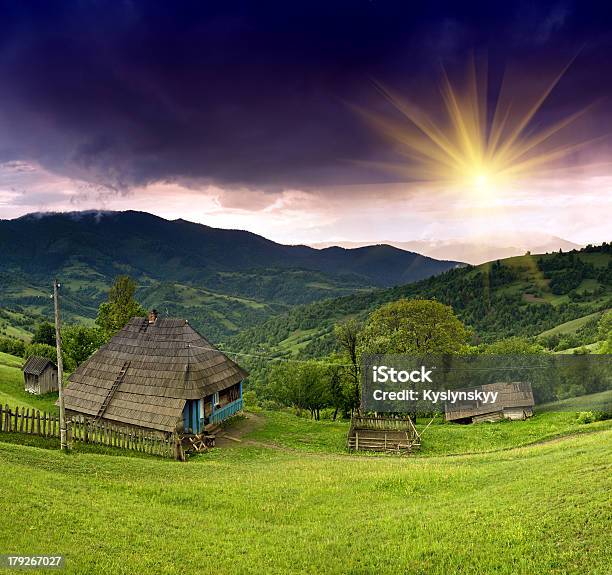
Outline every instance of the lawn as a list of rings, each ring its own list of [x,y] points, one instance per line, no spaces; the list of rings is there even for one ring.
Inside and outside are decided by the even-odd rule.
[[[54,404],[57,399],[57,393],[52,393],[39,396],[33,395],[25,391],[24,386],[24,380],[21,368],[23,363],[23,359],[4,353],[0,353],[0,404],[5,405],[22,407],[55,413],[56,409]]]
[[[575,411],[557,412],[542,413],[536,413],[534,417],[524,421],[506,421],[473,425],[465,425],[444,422],[441,415],[424,431],[430,419],[418,419],[417,431],[423,432],[421,450],[414,455],[421,457],[436,455],[456,455],[474,453],[482,453],[526,445],[572,434],[582,433],[596,429],[612,429],[612,420],[589,425],[579,424]],[[248,435],[246,439],[294,450],[342,454],[346,452],[346,438],[349,427],[348,421],[328,421],[313,422],[307,418],[297,417],[285,411],[265,412],[265,424]]]
[[[69,455],[27,446],[0,443],[0,505],[3,511],[0,533],[1,552],[18,554],[65,553],[67,573],[413,573],[417,574],[480,573],[512,574],[525,573],[608,573],[609,546],[612,430],[608,429],[540,445],[478,455],[427,458],[363,457],[272,449],[254,446],[220,450],[183,464],[171,461],[77,453]]]

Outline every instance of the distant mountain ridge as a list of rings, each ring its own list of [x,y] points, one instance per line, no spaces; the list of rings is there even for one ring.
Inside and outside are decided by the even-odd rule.
[[[310,245],[318,249],[326,249],[332,246],[338,246],[353,249],[359,247],[381,244],[389,245],[408,251],[413,251],[437,259],[446,259],[463,261],[473,265],[477,265],[489,261],[522,255],[529,251],[533,253],[546,253],[561,250],[568,251],[585,247],[579,244],[552,235],[531,232],[523,234],[490,235],[468,240],[428,240],[398,241],[386,240],[373,242],[361,241],[318,242]]]
[[[409,283],[458,267],[458,262],[437,260],[385,245],[351,249],[335,247],[319,250],[306,246],[286,246],[247,231],[218,229],[180,219],[171,221],[143,212],[112,212],[89,211],[65,213],[37,213],[10,220],[0,220],[0,307],[13,308],[26,314],[49,315],[48,286],[54,276],[61,277],[65,286],[65,310],[69,320],[91,320],[116,275],[127,274],[138,280],[140,298],[143,302],[192,319],[214,338],[235,333],[247,325],[286,310],[289,306],[374,288]]]
[[[0,220],[0,249],[6,262],[26,267],[43,265],[49,269],[75,257],[112,256],[115,264],[127,263],[150,273],[154,271],[151,260],[157,260],[156,265],[164,268],[170,261],[174,265],[180,263],[188,267],[196,265],[205,270],[243,270],[261,267],[302,268],[337,275],[347,274],[357,276],[371,285],[388,286],[416,281],[457,266],[460,262],[440,261],[386,245],[378,245],[353,249],[334,247],[319,250],[303,245],[291,246],[279,244],[248,231],[219,229],[181,219],[171,221],[143,212],[86,212],[32,214],[13,220]],[[22,261],[25,255],[30,262]]]

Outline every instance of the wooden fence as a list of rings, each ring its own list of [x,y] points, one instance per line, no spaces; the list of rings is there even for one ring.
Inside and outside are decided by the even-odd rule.
[[[97,422],[81,418],[75,418],[67,417],[67,434],[69,443],[78,442],[89,444],[100,445],[124,449],[166,457],[177,457],[177,440],[175,436],[165,437],[142,429],[118,425],[103,421]],[[37,410],[5,406],[0,405],[0,432],[14,432],[46,437],[60,437],[59,416]]]

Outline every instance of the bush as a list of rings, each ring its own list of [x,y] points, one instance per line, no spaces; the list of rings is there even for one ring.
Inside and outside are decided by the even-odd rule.
[[[6,353],[20,357],[25,357],[26,343],[19,339],[8,337],[0,337],[0,352]]]
[[[587,424],[599,421],[609,420],[612,414],[602,411],[588,411],[578,413],[576,420],[579,424]]]
[[[42,344],[37,343],[33,344],[30,344],[26,346],[24,355],[22,356],[26,359],[33,356],[39,356],[47,358],[57,364],[57,357],[56,348],[46,344]]]

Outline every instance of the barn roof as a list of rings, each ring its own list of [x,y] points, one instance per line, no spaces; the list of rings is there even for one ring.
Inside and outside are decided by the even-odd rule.
[[[24,373],[37,376],[42,374],[45,369],[49,366],[56,368],[55,364],[49,359],[44,357],[38,356],[31,356],[24,365],[22,369]]]
[[[125,327],[73,372],[69,379],[70,384],[64,392],[66,409],[94,416],[101,415],[106,419],[164,431],[173,431],[181,417],[186,400],[199,399],[242,381],[248,374],[189,325],[186,320],[161,318],[150,324],[147,318],[131,318]]]
[[[508,408],[519,407],[533,407],[535,403],[530,382],[498,382],[496,383],[486,384],[469,389],[487,392],[497,392],[497,400],[493,403],[484,404],[479,401],[463,401],[453,404],[447,403],[445,407],[446,417],[447,421],[469,418],[494,412]]]

